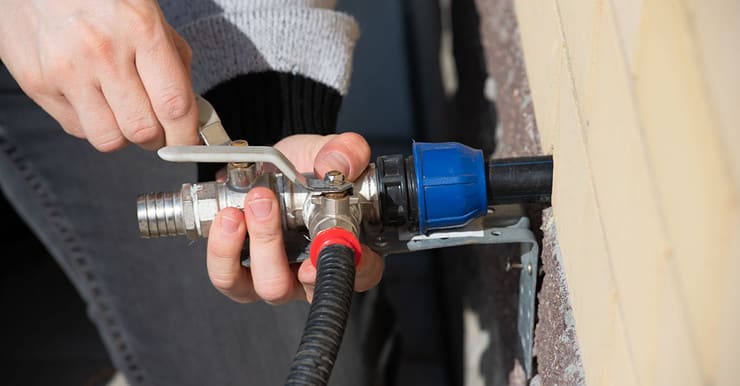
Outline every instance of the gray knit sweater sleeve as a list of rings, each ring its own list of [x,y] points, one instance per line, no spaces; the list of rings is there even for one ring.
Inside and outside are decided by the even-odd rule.
[[[186,39],[193,49],[193,86],[196,91],[201,93],[225,81],[244,74],[272,71],[304,76],[333,88],[343,95],[347,92],[351,70],[352,52],[360,31],[353,17],[333,10],[336,1],[328,0],[158,0],[169,23]]]

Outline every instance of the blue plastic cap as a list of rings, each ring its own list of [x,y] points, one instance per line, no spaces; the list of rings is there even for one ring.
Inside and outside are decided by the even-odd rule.
[[[484,215],[487,211],[487,199],[485,169],[482,151],[455,142],[439,143],[428,143],[414,142],[413,147],[413,152],[416,176],[417,192],[419,215],[419,230],[423,233],[428,230],[442,228],[449,228],[463,225],[475,218]]]

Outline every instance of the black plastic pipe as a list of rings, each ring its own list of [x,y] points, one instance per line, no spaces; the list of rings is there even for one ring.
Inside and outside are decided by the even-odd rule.
[[[498,159],[486,161],[487,179],[487,196],[489,205],[521,203],[551,203],[553,168],[553,161],[551,156],[536,156],[534,157],[525,157]]]
[[[353,292],[355,273],[355,255],[352,249],[343,245],[332,245],[324,247],[320,252],[317,261],[317,276],[313,300],[311,304],[305,328],[285,385],[299,385],[322,386],[328,383],[342,340],[350,308]]]

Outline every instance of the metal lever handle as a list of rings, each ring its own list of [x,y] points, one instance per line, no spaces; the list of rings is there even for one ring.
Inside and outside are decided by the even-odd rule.
[[[158,153],[159,157],[166,161],[173,162],[229,163],[255,163],[260,162],[272,164],[280,170],[289,180],[302,186],[309,187],[305,177],[297,171],[294,165],[280,152],[274,148],[266,146],[217,146],[213,147],[209,146],[170,146],[159,149]]]
[[[274,165],[288,180],[302,187],[310,192],[342,192],[352,188],[352,183],[331,184],[319,179],[303,176],[283,154],[274,148],[263,146],[228,146],[233,143],[223,126],[218,115],[212,105],[200,95],[196,95],[197,105],[199,114],[198,125],[199,134],[206,146],[169,146],[161,148],[158,152],[159,157],[170,162],[234,163],[266,163]]]
[[[198,125],[199,134],[206,146],[227,146],[232,142],[226,131],[221,123],[220,119],[212,105],[200,95],[196,95],[197,106],[199,114]]]

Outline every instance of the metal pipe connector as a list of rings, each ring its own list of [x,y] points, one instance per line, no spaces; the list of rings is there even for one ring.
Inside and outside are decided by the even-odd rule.
[[[186,230],[183,222],[181,198],[179,192],[160,192],[156,193],[141,194],[137,198],[137,213],[140,235],[144,238],[153,238],[171,236],[186,235]]]
[[[371,222],[379,222],[379,214],[377,202],[377,185],[375,177],[374,168],[370,167],[354,184],[353,194],[348,196],[342,192],[338,201],[331,197],[333,193],[309,192],[302,185],[293,183],[281,173],[262,173],[256,164],[248,166],[230,166],[227,181],[223,182],[216,181],[194,184],[184,184],[180,191],[142,194],[137,197],[137,212],[140,235],[144,238],[152,238],[185,235],[190,239],[207,236],[214,218],[221,209],[228,207],[243,209],[246,195],[253,188],[259,186],[267,187],[276,192],[282,215],[282,224],[285,229],[296,230],[307,226],[314,234],[334,222],[341,223],[343,227],[357,234],[360,220],[364,218]],[[241,178],[237,181],[233,181],[233,174],[238,173]]]

